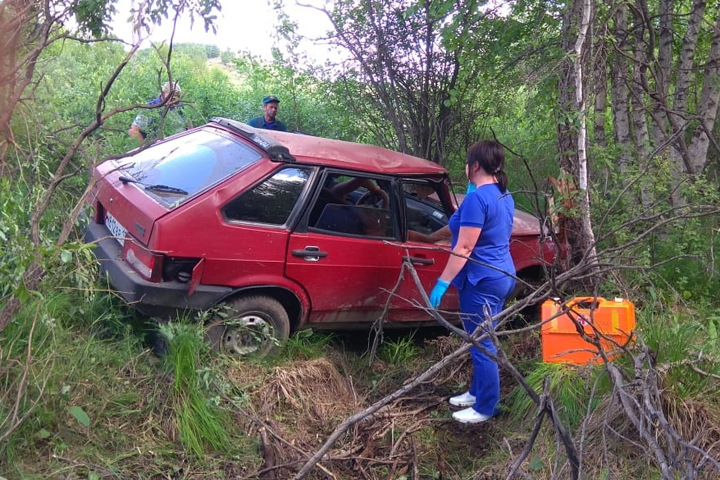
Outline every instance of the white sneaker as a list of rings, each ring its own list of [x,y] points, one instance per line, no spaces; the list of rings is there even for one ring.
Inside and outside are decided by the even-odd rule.
[[[474,424],[484,422],[490,419],[491,417],[487,415],[481,414],[471,407],[453,413],[452,415],[453,419],[461,423]]]
[[[467,392],[460,395],[449,398],[448,402],[454,406],[462,407],[466,407],[474,405],[476,400],[475,396],[470,394],[471,393]]]

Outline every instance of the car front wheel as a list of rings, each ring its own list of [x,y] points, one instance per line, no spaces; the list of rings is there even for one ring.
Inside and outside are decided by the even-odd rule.
[[[215,350],[240,357],[248,357],[261,358],[278,351],[287,340],[290,328],[288,314],[282,305],[276,299],[263,295],[240,297],[229,303],[224,311],[212,318],[208,326],[208,339]]]

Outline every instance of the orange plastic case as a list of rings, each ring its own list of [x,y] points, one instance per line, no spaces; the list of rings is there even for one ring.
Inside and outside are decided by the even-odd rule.
[[[592,322],[598,331],[620,344],[625,343],[635,326],[635,315],[634,306],[630,301],[618,298],[611,300],[599,297],[575,297],[564,304],[556,300],[546,300],[542,306],[542,317],[543,323],[541,331],[543,362],[562,362],[578,364],[597,363],[602,361],[595,346],[582,339],[569,315],[573,315],[583,324],[585,333],[592,338],[596,334],[590,324]],[[616,348],[612,341],[601,339],[601,344],[606,352]],[[567,308],[571,313],[566,313],[553,317]],[[597,302],[595,308],[591,309],[594,301]]]

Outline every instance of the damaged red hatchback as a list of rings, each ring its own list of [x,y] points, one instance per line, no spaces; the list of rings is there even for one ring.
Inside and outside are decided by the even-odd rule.
[[[448,172],[435,163],[377,147],[284,132],[258,130],[233,120],[214,118],[209,124],[169,138],[118,160],[110,160],[96,167],[96,190],[90,201],[95,212],[86,233],[86,241],[96,243],[95,253],[114,288],[134,307],[145,314],[162,318],[187,310],[206,310],[222,306],[211,320],[210,337],[216,348],[239,355],[263,355],[282,344],[291,332],[303,328],[344,329],[368,326],[380,316],[399,277],[403,260],[412,262],[426,291],[430,290],[446,264],[449,249],[432,249],[430,245],[408,240],[408,229],[427,234],[445,226],[454,208]],[[553,263],[556,251],[551,241],[542,241],[538,221],[531,215],[517,211],[510,250],[519,276],[539,277],[544,263]],[[423,302],[412,278],[405,277],[391,301],[386,321],[393,326],[415,326],[434,323],[428,313],[417,306]],[[458,310],[457,292],[450,289],[440,308],[450,311]]]

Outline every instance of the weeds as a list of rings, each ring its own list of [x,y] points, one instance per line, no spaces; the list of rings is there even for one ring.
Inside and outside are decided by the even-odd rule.
[[[420,350],[415,341],[415,330],[410,335],[404,336],[394,340],[388,340],[383,343],[378,353],[379,358],[390,365],[397,366],[407,365],[411,361],[419,356]]]
[[[528,384],[538,393],[542,392],[543,380],[549,378],[551,395],[554,400],[557,411],[564,424],[568,425],[572,428],[577,427],[587,414],[591,388],[597,377],[603,371],[602,367],[589,365],[582,367],[561,363],[548,363],[538,362],[535,367],[525,377]],[[535,415],[535,404],[520,387],[516,387],[511,393],[506,401],[506,405],[511,421],[521,423]],[[591,411],[595,408],[603,396],[609,392],[609,382],[601,381],[592,400]]]
[[[320,357],[327,353],[328,347],[334,338],[333,333],[324,333],[316,332],[310,329],[301,330],[290,336],[283,348],[281,358],[286,359],[302,359],[307,360]]]
[[[160,327],[161,334],[168,340],[168,352],[164,360],[174,378],[173,385],[172,401],[181,442],[185,448],[199,458],[204,458],[207,449],[228,454],[232,444],[228,428],[230,424],[229,420],[216,406],[209,402],[201,390],[197,375],[202,354],[207,351],[207,345],[204,341],[203,332],[201,326],[184,323],[170,323]]]

